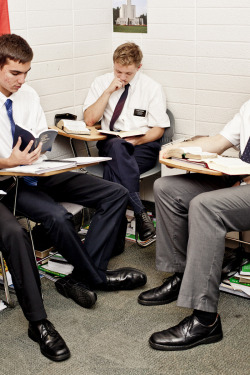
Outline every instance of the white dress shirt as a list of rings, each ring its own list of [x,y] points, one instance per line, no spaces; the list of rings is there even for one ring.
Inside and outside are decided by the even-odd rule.
[[[157,127],[164,128],[170,126],[170,122],[166,112],[166,99],[161,85],[141,72],[137,72],[133,79],[129,82],[130,86],[128,91],[128,95],[122,111],[114,126],[114,130],[119,130],[126,131],[134,129],[140,129],[146,132],[151,127]],[[114,73],[108,73],[95,79],[91,86],[83,107],[83,112],[90,106],[95,103],[98,99],[109,86],[114,78]],[[109,126],[114,110],[119,99],[125,88],[122,88],[112,93],[110,97],[101,120],[102,129],[108,130]]]
[[[41,107],[39,97],[35,90],[26,84],[22,84],[24,85],[16,92],[7,98],[0,91],[0,124],[1,128],[0,139],[0,158],[8,158],[12,151],[13,137],[12,137],[10,121],[4,104],[7,99],[11,99],[13,103],[12,105],[13,117],[15,124],[21,125],[21,126],[30,130],[37,134],[42,131],[47,129],[47,125],[45,115]]]
[[[240,148],[241,154],[243,153],[246,145],[250,136],[250,100],[245,103],[244,103],[240,109],[239,113],[237,113],[234,117],[223,129],[220,133],[222,135],[227,139],[234,145],[240,145]]]

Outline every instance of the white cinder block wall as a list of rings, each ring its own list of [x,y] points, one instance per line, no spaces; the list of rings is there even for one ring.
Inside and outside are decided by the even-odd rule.
[[[35,56],[28,82],[38,91],[49,124],[53,123],[54,114],[67,111],[77,114],[80,120],[82,116],[81,107],[89,87],[94,77],[112,69],[112,53],[116,46],[126,41],[134,41],[140,45],[144,53],[143,70],[163,85],[166,93],[168,105],[176,117],[176,137],[197,135],[216,134],[250,96],[250,0],[148,0],[148,34],[125,34],[112,32],[112,0],[8,0],[9,5],[11,29],[26,38],[34,49]]]

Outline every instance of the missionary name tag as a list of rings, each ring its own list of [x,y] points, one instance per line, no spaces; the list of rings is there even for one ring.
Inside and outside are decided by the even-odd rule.
[[[139,109],[135,109],[134,112],[134,116],[145,117],[146,115],[146,110]]]

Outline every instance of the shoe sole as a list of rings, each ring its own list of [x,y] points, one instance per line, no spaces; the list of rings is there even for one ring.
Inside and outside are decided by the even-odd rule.
[[[149,339],[149,343],[151,347],[157,350],[166,351],[177,351],[186,350],[190,349],[199,345],[215,343],[221,341],[223,338],[223,333],[219,334],[214,336],[208,337],[196,342],[188,345],[178,346],[171,346],[167,345],[157,344],[153,342]]]
[[[63,285],[55,283],[56,288],[59,293],[64,296],[64,297],[73,299],[75,303],[76,303],[82,307],[87,308],[91,308],[95,303],[97,299],[96,293],[93,292],[86,289],[74,287],[74,289],[71,289],[70,294],[68,292],[63,286]]]
[[[138,299],[138,303],[145,306],[154,306],[168,304],[172,302],[177,300],[178,298],[179,297],[174,297],[170,299],[162,301],[146,301],[139,299],[139,296]]]
[[[156,237],[156,232],[152,233],[149,235],[145,237],[141,238],[139,234],[139,241],[140,241],[144,242],[154,238],[155,235]]]
[[[58,362],[63,361],[69,358],[70,356],[70,352],[66,354],[61,355],[54,357],[56,356],[51,356],[42,350],[41,346],[40,349],[40,350],[43,355],[49,359]],[[28,337],[40,345],[39,340],[39,339],[32,331],[28,330]]]

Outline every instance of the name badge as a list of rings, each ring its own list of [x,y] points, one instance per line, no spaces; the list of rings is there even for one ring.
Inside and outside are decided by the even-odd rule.
[[[146,115],[146,110],[139,109],[135,109],[134,112],[134,116],[145,117]]]

